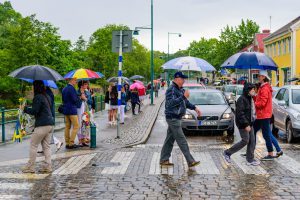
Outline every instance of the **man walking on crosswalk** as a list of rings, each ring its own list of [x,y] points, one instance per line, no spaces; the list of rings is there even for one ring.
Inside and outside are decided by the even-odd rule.
[[[165,111],[166,119],[168,126],[167,135],[162,148],[160,160],[160,165],[165,165],[169,166],[175,165],[169,161],[175,140],[185,157],[189,167],[199,166],[200,162],[195,160],[191,154],[189,148],[187,141],[181,127],[181,120],[182,116],[186,113],[186,108],[197,111],[198,116],[202,115],[199,109],[188,101],[189,95],[189,90],[185,91],[182,87],[185,81],[188,77],[181,72],[176,72],[174,75],[174,80],[170,87],[167,89],[166,94]]]

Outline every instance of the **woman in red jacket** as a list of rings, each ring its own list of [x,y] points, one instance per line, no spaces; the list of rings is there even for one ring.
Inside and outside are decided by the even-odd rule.
[[[253,129],[259,130],[260,128],[262,129],[262,133],[265,140],[267,149],[268,151],[268,155],[261,159],[264,160],[274,160],[272,159],[280,156],[284,154],[282,152],[277,140],[273,135],[270,128],[270,123],[272,115],[272,88],[269,83],[270,79],[266,70],[260,70],[260,72],[258,78],[261,84],[259,88],[258,93],[255,99],[255,103],[256,115],[257,119],[255,125],[257,126]],[[276,149],[277,152],[276,157],[273,153],[273,144]]]

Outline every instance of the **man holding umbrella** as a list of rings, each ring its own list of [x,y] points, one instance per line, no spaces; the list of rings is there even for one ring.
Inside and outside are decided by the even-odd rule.
[[[185,91],[182,87],[185,81],[188,77],[181,72],[176,72],[174,75],[174,80],[171,86],[167,89],[166,94],[165,112],[166,118],[168,125],[167,135],[164,144],[162,148],[160,160],[160,165],[171,166],[174,164],[169,161],[169,157],[170,158],[174,143],[176,141],[187,161],[189,167],[199,166],[200,162],[195,160],[191,154],[188,145],[187,141],[182,130],[181,124],[181,120],[182,116],[186,113],[186,108],[188,108],[196,111],[199,117],[201,113],[199,109],[188,101],[189,95],[189,91]]]

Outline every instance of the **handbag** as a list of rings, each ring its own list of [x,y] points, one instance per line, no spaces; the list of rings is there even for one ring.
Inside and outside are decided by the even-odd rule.
[[[60,106],[59,104],[58,111],[61,115],[62,113],[63,115],[64,106],[62,103]]]

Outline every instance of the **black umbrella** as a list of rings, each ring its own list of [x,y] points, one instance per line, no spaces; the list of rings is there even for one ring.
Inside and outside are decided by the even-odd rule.
[[[129,79],[133,80],[138,79],[144,79],[144,77],[140,75],[135,75],[129,78]]]
[[[30,66],[25,66],[17,69],[10,73],[9,76],[16,78],[22,78],[36,80],[54,80],[52,81],[64,80],[64,79],[59,73],[54,70],[44,66],[37,65],[34,65]]]
[[[112,77],[108,79],[107,78],[107,82],[118,82],[118,77]],[[128,83],[131,81],[126,77],[122,76],[121,79],[122,80]]]

